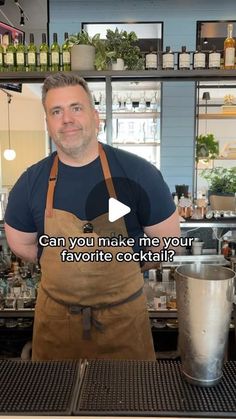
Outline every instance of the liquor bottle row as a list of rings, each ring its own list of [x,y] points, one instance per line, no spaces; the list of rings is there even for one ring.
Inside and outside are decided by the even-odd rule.
[[[162,52],[156,53],[152,51],[146,55],[146,70],[152,70],[160,68],[163,70],[188,70],[195,69],[193,70],[206,69],[215,69],[226,68],[223,63],[223,51],[216,50],[215,45],[211,51],[207,51],[201,50],[200,44],[195,51],[187,51],[186,46],[182,46],[181,52],[173,52],[169,46],[166,47],[166,51]]]
[[[160,278],[157,277],[157,275],[160,276],[160,272],[152,270],[151,271],[152,276],[148,278],[144,278],[144,293],[146,297],[147,301],[147,308],[150,310],[164,310],[168,309],[168,310],[172,309],[176,310],[177,306],[176,301],[176,283],[174,279],[174,272],[175,268],[170,269],[163,269],[161,274],[163,279],[160,282]]]
[[[173,52],[168,45],[165,52],[155,52],[151,50],[145,57],[145,65],[146,69],[155,69],[172,70],[177,69],[181,70],[200,69],[232,69],[236,68],[235,61],[236,60],[235,53],[235,40],[233,37],[233,24],[229,23],[227,26],[227,36],[221,50],[217,49],[215,45],[212,46],[212,50],[208,51],[202,50],[199,44],[196,51],[187,51],[186,46],[182,46],[181,51]]]
[[[61,71],[70,71],[71,67],[70,47],[68,41],[68,33],[64,33],[65,40],[61,47],[58,42],[56,33],[53,34],[53,43],[48,47],[46,33],[42,33],[42,42],[40,46],[36,47],[34,40],[34,34],[30,32],[29,39],[29,44],[24,46],[22,35],[19,35],[17,45],[14,45],[11,34],[8,35],[8,39],[6,44],[0,44],[0,71]]]
[[[40,266],[37,264],[27,263],[19,259],[13,254],[7,253],[3,253],[1,245],[0,247],[0,310],[31,309],[35,306],[37,291],[41,275]]]

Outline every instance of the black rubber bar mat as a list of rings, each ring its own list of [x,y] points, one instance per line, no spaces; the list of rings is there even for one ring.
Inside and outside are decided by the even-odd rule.
[[[218,417],[223,418],[236,417],[236,362],[231,361],[225,364],[223,378],[217,386],[211,387],[201,387],[188,384],[181,376],[180,361],[161,360],[156,362],[146,361],[105,361],[93,360],[88,362],[74,412],[75,415],[134,416],[149,416],[202,417]]]
[[[0,363],[0,415],[9,415],[13,414],[22,415],[71,415],[75,392],[79,390],[77,384],[78,380],[80,363],[75,361],[64,361],[60,362],[54,361],[39,362],[23,361],[13,361],[7,360]]]

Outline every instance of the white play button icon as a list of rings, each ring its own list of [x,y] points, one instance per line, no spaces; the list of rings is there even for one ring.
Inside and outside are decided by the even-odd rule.
[[[109,208],[108,206],[109,211],[108,218],[110,222],[113,222],[127,214],[131,211],[131,208],[114,198],[109,198]]]

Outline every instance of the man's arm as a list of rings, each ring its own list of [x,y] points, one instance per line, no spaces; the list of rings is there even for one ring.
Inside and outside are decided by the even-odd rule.
[[[147,236],[151,238],[156,237],[160,239],[160,246],[158,247],[154,247],[149,249],[147,249],[152,251],[153,252],[158,252],[162,249],[163,245],[162,238],[165,237],[180,237],[181,233],[180,231],[180,227],[178,211],[176,210],[172,215],[165,220],[157,224],[150,226],[148,226],[144,227],[144,232]],[[155,269],[160,264],[153,262],[149,262],[151,263],[146,262],[148,263],[145,263],[141,270],[143,272],[150,269]],[[174,251],[175,249],[178,253],[178,248],[173,248]]]
[[[32,262],[36,262],[37,260],[38,243],[37,240],[37,232],[30,233],[17,230],[13,228],[6,223],[4,224],[7,241],[9,246],[15,255],[23,259],[24,260]]]

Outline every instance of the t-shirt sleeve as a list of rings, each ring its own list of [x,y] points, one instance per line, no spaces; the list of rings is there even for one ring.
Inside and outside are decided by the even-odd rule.
[[[147,162],[145,162],[142,169],[138,172],[140,173],[138,183],[141,186],[139,190],[138,207],[138,213],[139,221],[142,226],[149,226],[154,225],[160,223],[168,218],[173,214],[176,209],[172,196],[168,187],[162,176],[161,172],[153,165]]]
[[[5,216],[5,222],[12,227],[20,231],[25,232],[35,232],[37,231],[32,214],[30,207],[29,195],[28,178],[28,174],[26,170],[20,177],[10,192],[7,206]]]

